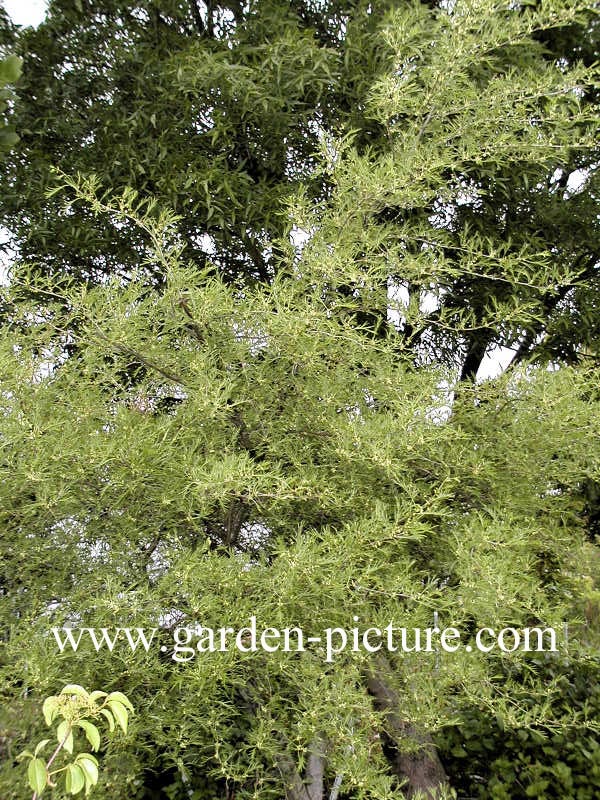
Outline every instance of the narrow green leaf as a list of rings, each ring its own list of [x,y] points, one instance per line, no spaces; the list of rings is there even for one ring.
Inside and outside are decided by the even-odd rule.
[[[42,739],[37,745],[34,752],[34,756],[37,756],[44,747],[48,744],[50,740],[48,739]]]

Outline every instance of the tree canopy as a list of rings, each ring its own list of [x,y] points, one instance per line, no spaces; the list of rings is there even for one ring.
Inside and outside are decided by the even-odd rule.
[[[0,666],[5,707],[0,718],[0,787],[10,800],[28,796],[13,756],[31,739],[40,738],[39,708],[64,682],[126,693],[136,708],[127,736],[113,737],[95,793],[99,798],[258,798],[384,800],[412,796],[594,798],[600,784],[597,673],[600,488],[598,377],[597,9],[581,2],[251,2],[61,2],[37,29],[17,29],[0,16],[1,46],[24,64],[5,112],[18,135],[0,162],[0,215],[12,264],[0,304],[1,456]],[[313,636],[329,628],[453,625],[471,643],[478,628],[554,627],[561,635],[560,653],[445,651],[377,654],[348,649],[329,661],[321,645],[301,653],[229,651],[199,654],[185,663],[172,660],[174,630],[179,626],[244,627],[253,616],[260,628],[297,626]],[[157,628],[162,648],[60,651],[50,628]],[[509,370],[490,382],[475,382],[485,356],[501,346],[515,351]],[[531,742],[530,761],[503,761],[490,726],[505,739]],[[473,740],[477,729],[495,758],[484,759]],[[557,756],[566,740],[578,756]]]

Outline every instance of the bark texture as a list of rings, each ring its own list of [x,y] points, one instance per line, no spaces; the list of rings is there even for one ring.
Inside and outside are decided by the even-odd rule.
[[[444,788],[448,786],[448,778],[429,734],[419,731],[414,725],[403,720],[399,712],[400,705],[398,696],[385,678],[392,671],[386,658],[379,658],[376,669],[367,676],[367,687],[374,700],[377,709],[385,713],[386,733],[391,745],[390,764],[396,775],[407,782],[403,789],[408,799],[421,797],[433,800],[440,797]],[[418,745],[418,749],[403,753],[403,744],[407,739]]]

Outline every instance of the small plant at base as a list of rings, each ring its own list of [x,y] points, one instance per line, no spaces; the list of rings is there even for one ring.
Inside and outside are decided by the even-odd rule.
[[[68,684],[58,695],[50,696],[44,701],[42,709],[46,724],[50,727],[58,721],[56,732],[57,746],[47,761],[39,755],[52,740],[44,739],[38,743],[33,752],[26,750],[19,755],[19,760],[29,758],[28,771],[28,783],[33,792],[32,800],[37,800],[47,786],[56,787],[55,777],[64,772],[66,791],[74,796],[84,789],[87,796],[98,780],[98,762],[95,756],[86,752],[77,754],[71,762],[57,769],[51,769],[61,750],[73,756],[74,732],[76,728],[82,729],[93,751],[97,751],[100,746],[100,731],[93,721],[103,717],[112,733],[117,723],[126,734],[129,716],[133,711],[133,706],[123,693],[116,691],[109,694],[102,691],[87,692],[84,688],[76,684]]]

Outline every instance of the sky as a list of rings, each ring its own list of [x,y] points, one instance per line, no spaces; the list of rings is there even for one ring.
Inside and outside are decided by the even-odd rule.
[[[45,14],[47,4],[46,0],[0,0],[2,4],[15,23],[22,25],[28,25],[37,26],[42,20]]]

